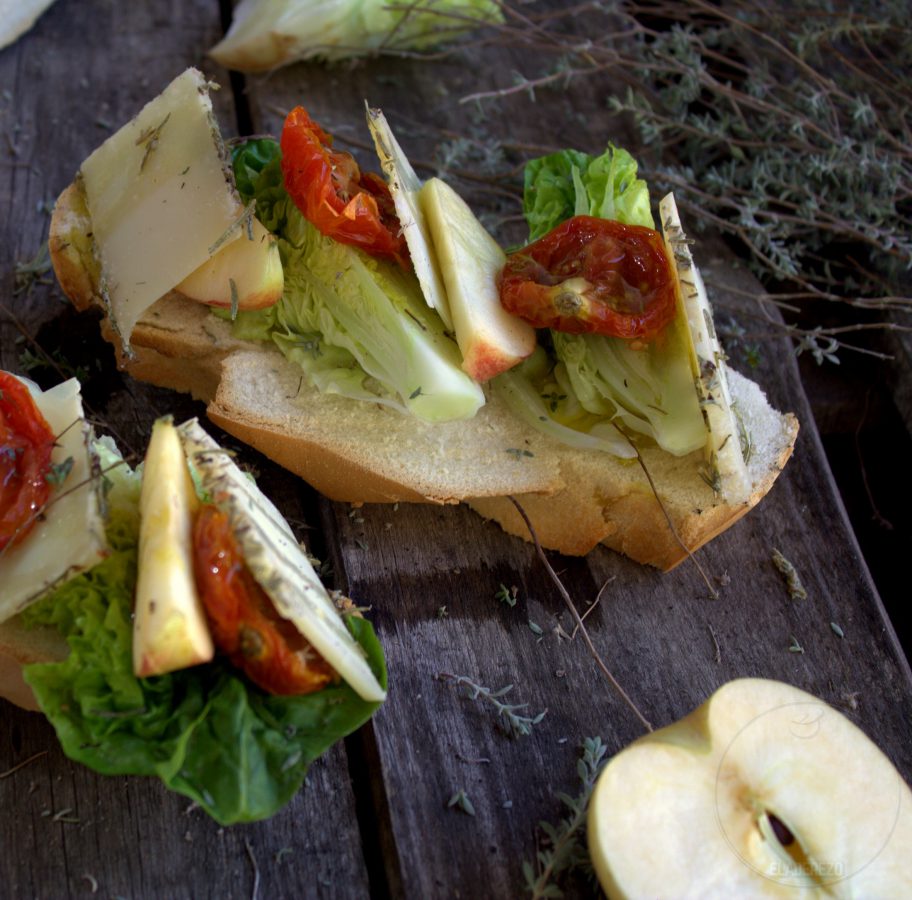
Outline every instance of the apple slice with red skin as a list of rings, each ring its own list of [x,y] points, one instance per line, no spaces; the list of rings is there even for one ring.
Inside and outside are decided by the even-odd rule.
[[[514,366],[532,353],[536,345],[535,328],[501,307],[497,278],[506,260],[503,251],[481,224],[463,199],[443,181],[432,177],[421,188],[420,201],[430,231],[446,291],[457,342],[463,357],[462,369],[477,381],[483,382]]]
[[[284,287],[284,275],[276,238],[257,220],[253,217],[249,234],[242,234],[240,238],[224,246],[176,286],[175,290],[188,297],[210,306],[243,310],[254,310],[271,306],[281,298]]]

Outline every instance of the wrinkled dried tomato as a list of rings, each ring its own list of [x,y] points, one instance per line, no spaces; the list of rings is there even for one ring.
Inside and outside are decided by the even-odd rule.
[[[372,173],[362,173],[353,157],[349,153],[332,150],[332,137],[313,121],[303,107],[296,107],[287,115],[281,138],[282,168],[286,190],[303,215],[324,234],[342,243],[355,246],[371,255],[396,261],[404,268],[410,269],[408,251],[388,186],[381,177]]]
[[[250,573],[232,533],[228,516],[212,504],[203,504],[194,523],[194,564],[196,581],[216,646],[259,687],[272,694],[289,695],[312,693],[337,680],[337,675],[292,623],[280,616],[267,594]]]
[[[0,549],[20,543],[33,527],[50,494],[49,476],[52,467],[51,460],[55,436],[24,383],[9,373],[0,371]]]
[[[504,308],[535,326],[571,333],[594,333],[647,341],[657,336],[674,317],[676,309],[675,275],[661,235],[652,229],[589,216],[577,216],[563,222],[540,239],[509,256],[499,280],[501,302]]]

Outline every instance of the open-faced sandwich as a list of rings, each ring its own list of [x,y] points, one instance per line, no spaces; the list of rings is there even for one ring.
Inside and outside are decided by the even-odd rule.
[[[421,183],[380,112],[367,113],[386,179],[363,172],[300,107],[289,113],[280,140],[241,141],[230,156],[218,135],[202,74],[189,69],[89,157],[58,201],[51,225],[50,248],[59,282],[76,307],[99,306],[121,366],[136,377],[204,399],[211,420],[339,501],[467,503],[512,533],[529,536],[511,497],[518,499],[544,546],[582,555],[601,542],[641,561],[668,569],[739,518],[766,494],[792,451],[798,422],[771,409],[758,386],[727,369],[704,288],[671,196],[661,201],[656,232],[648,192],[629,154],[611,147],[598,158],[571,151],[534,161],[527,168],[525,204],[532,243],[507,257],[456,193],[438,178]]]
[[[109,439],[96,439],[83,417],[78,383],[73,379],[45,392],[11,374],[0,371],[0,474],[0,696],[47,715],[67,755],[104,774],[155,775],[224,824],[261,819],[274,814],[300,788],[309,764],[327,748],[365,722],[385,697],[386,675],[383,654],[369,624],[345,598],[327,592],[283,516],[194,419],[176,427],[168,418],[156,421],[141,472],[130,470]]]

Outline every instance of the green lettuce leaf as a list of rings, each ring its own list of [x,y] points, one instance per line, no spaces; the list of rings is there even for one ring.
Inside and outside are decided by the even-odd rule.
[[[113,553],[98,566],[74,579],[23,613],[26,624],[56,626],[65,636],[71,652],[63,662],[27,666],[23,672],[45,714],[55,728],[66,755],[105,775],[156,775],[169,787],[193,800],[223,825],[269,818],[299,790],[310,763],[341,738],[360,727],[380,704],[363,701],[344,682],[299,698],[266,695],[222,661],[150,679],[138,679],[132,674],[132,609],[136,570],[139,478],[122,466],[108,471]],[[386,672],[382,651],[368,622],[351,616],[345,621],[385,688]]]
[[[610,145],[604,153],[595,157],[576,150],[563,150],[531,161],[525,166],[523,210],[530,230],[529,241],[534,241],[546,234],[563,221],[575,215],[589,215],[654,228],[647,183],[637,177],[637,162],[628,151]]]
[[[573,446],[593,446],[623,458],[633,455],[632,444],[620,434],[652,440],[669,453],[682,456],[707,445],[707,432],[694,385],[689,346],[689,329],[680,304],[675,320],[650,344],[601,335],[573,335],[552,331],[549,343],[555,359],[546,376],[541,366],[525,366],[495,380],[495,387],[516,413],[541,430]],[[524,172],[524,210],[532,242],[574,215],[590,215],[654,229],[647,182],[637,177],[637,163],[628,151],[610,145],[603,155],[595,156],[569,149],[530,161]],[[534,408],[534,394],[542,398],[542,408]]]
[[[305,219],[283,189],[279,150],[273,141],[272,156],[262,140],[235,152],[234,164],[245,200],[255,198],[257,216],[278,238],[285,276],[285,292],[280,302],[267,310],[239,314],[233,330],[236,336],[248,339],[272,339],[287,358],[301,367],[318,390],[360,400],[384,404],[432,422],[473,417],[485,400],[480,387],[462,371],[460,351],[438,316],[428,309],[415,278],[394,265],[327,238]]]

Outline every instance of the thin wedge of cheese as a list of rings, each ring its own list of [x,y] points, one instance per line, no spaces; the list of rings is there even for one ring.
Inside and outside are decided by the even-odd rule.
[[[42,596],[56,585],[100,562],[108,552],[102,511],[101,478],[97,462],[90,446],[91,429],[84,419],[79,382],[74,378],[43,392],[34,385],[26,381],[41,411],[57,439],[51,458],[55,483],[45,513],[21,543],[0,550],[0,622],[5,621]]]
[[[725,356],[714,327],[712,310],[701,275],[693,260],[688,240],[683,230],[673,194],[669,194],[660,201],[660,217],[667,250],[675,265],[680,293],[679,300],[683,305],[692,342],[690,357],[695,386],[709,436],[706,448],[705,481],[728,502],[733,504],[747,501],[752,488],[743,450],[749,443],[737,415],[728,384]]]
[[[422,183],[397,141],[383,113],[378,109],[367,108],[367,120],[382,167],[387,178],[401,228],[406,240],[413,266],[427,304],[438,313],[448,329],[453,330],[453,321],[431,234],[419,197]]]
[[[351,635],[333,601],[281,513],[194,419],[178,427],[188,459],[199,475],[202,487],[220,509],[228,515],[233,534],[241,548],[248,569],[270,598],[279,614],[290,621],[358,695],[367,701],[382,701],[386,694],[367,662],[363,650]]]
[[[241,236],[244,208],[231,177],[229,159],[220,137],[204,76],[195,69],[188,69],[86,159],[79,173],[92,223],[95,252],[101,264],[101,292],[113,325],[121,337],[125,351],[129,353],[129,337],[142,312],[206,261],[219,247]]]

